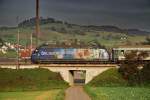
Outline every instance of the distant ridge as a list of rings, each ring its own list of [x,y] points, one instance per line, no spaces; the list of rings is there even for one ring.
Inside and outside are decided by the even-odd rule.
[[[83,26],[84,28],[88,28],[92,30],[102,31],[111,32],[121,33],[125,33],[131,35],[129,34],[133,35],[131,34],[144,35],[150,35],[150,32],[144,31],[137,29],[122,29],[118,27],[109,25],[101,26],[90,25],[88,26]]]
[[[112,32],[119,33],[123,33],[131,35],[150,35],[150,32],[145,31],[137,29],[123,29],[116,26],[108,25],[99,26],[93,25],[81,25],[83,26],[75,24],[71,24],[65,21],[55,20],[57,19],[51,18],[44,18],[40,17],[40,25],[55,23],[57,24],[57,23],[61,24],[65,25],[64,24],[68,26],[78,26],[82,28],[80,29],[90,30],[99,31]],[[18,24],[19,27],[30,27],[34,26],[36,21],[35,17],[32,18],[28,19],[27,19],[23,21]],[[0,28],[1,29],[6,28],[7,30],[7,27],[3,27]],[[8,28],[12,28],[10,27],[8,27]]]

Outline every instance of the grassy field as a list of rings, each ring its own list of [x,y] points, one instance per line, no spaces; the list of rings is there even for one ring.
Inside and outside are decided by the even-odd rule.
[[[93,100],[149,100],[150,98],[150,88],[148,86],[144,86],[140,87],[136,86],[130,87],[127,80],[124,80],[116,68],[112,68],[102,73],[97,76],[88,84],[84,87],[86,92],[87,92],[92,99]]]
[[[46,69],[41,69],[35,68],[37,69],[21,69],[17,70],[13,69],[0,69],[0,91],[26,91],[41,90],[39,91],[43,90],[58,89],[62,89],[67,87],[68,85],[62,78],[59,73],[55,73],[50,71]]]
[[[68,86],[68,85],[62,78],[59,73],[55,73],[50,71],[46,69],[37,68],[35,69],[21,69],[17,70],[13,69],[0,69],[0,100],[63,100],[65,95],[64,96],[64,91]]]
[[[60,89],[56,89],[56,90],[40,91],[35,91],[21,92],[0,92],[0,100],[63,100],[59,98],[59,99],[57,99],[58,97],[57,96],[60,92],[61,90]]]
[[[72,26],[71,28],[64,24],[56,23],[53,23],[49,24],[41,25],[41,34],[39,40],[40,44],[44,42],[53,41],[58,41],[60,42],[64,40],[75,39],[77,39],[86,43],[88,43],[91,41],[96,40],[103,45],[110,47],[122,44],[126,44],[128,42],[132,42],[129,44],[133,43],[137,43],[145,41],[146,36],[138,35],[130,35],[123,33],[107,32],[92,30],[88,30],[83,29],[79,26]],[[12,28],[8,29],[10,28],[3,30],[1,28],[0,33],[0,37],[4,40],[8,42],[15,43],[16,43],[17,37],[17,32],[18,28]],[[27,27],[21,28],[21,27],[19,28],[20,32],[20,43],[23,45],[30,44],[30,37],[31,33],[34,33],[35,29],[33,26],[31,27]],[[33,34],[33,43],[35,43],[35,34]],[[121,37],[127,37],[127,39],[123,40],[122,41]],[[65,31],[64,33],[62,29],[66,30]],[[53,29],[54,27],[55,29],[55,30]]]
[[[93,100],[149,100],[150,98],[150,88],[146,88],[132,87],[85,87],[86,92],[87,92],[92,99]]]

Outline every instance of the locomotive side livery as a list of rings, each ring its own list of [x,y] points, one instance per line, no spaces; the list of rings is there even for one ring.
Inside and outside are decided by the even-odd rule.
[[[78,59],[87,60],[109,60],[109,56],[108,52],[104,49],[92,49],[76,48],[55,48],[45,47],[41,47],[37,49],[32,53],[31,60],[33,63],[44,62],[52,60],[74,60]]]

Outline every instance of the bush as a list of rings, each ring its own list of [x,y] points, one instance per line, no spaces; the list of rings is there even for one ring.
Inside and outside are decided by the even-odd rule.
[[[147,64],[146,63],[141,71],[141,76],[143,83],[148,84],[149,86],[150,82],[150,63]]]
[[[149,55],[147,54],[149,53],[145,52],[132,51],[131,53],[125,54],[126,61],[122,62],[120,69],[119,67],[119,72],[122,74],[124,79],[128,80],[130,86],[131,85],[142,85],[141,72],[139,68],[139,67],[143,65],[139,62],[138,61],[138,60],[142,60],[142,59],[147,57]]]
[[[133,62],[129,62],[122,64],[120,68],[119,67],[119,71],[122,75],[125,80],[128,80],[129,84],[130,85],[134,85],[139,83],[139,75],[138,77],[139,73],[138,75],[139,71],[139,70],[137,66],[138,66],[137,63]]]

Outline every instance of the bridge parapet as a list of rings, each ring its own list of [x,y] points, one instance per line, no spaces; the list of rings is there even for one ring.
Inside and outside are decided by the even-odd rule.
[[[115,67],[119,65],[116,64],[40,64],[39,67]]]

